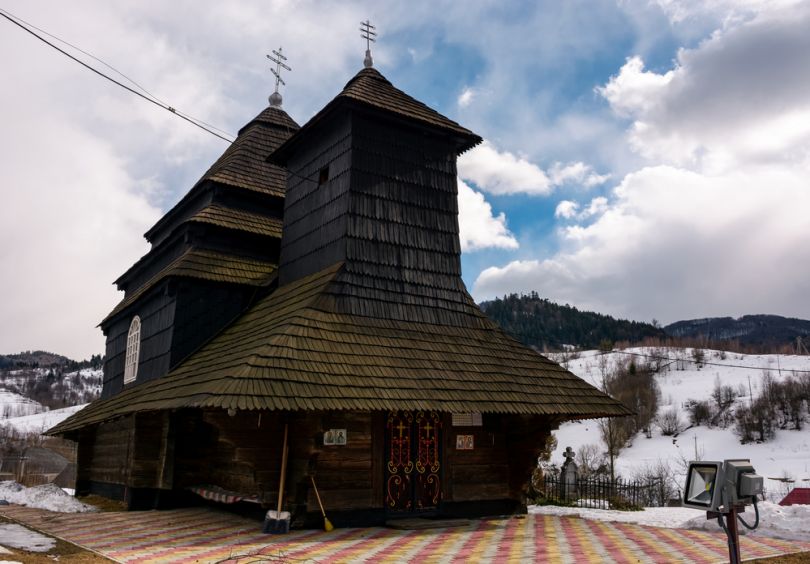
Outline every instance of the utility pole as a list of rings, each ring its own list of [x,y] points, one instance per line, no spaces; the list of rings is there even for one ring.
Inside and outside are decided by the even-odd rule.
[[[752,406],[753,398],[751,382],[750,374],[748,375],[749,395],[749,408],[753,407]]]

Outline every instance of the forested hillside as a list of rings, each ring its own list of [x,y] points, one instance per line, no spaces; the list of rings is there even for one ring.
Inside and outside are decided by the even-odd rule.
[[[490,318],[498,323],[510,334],[525,344],[539,350],[559,350],[566,346],[575,346],[581,348],[596,348],[606,343],[624,342],[637,343],[648,337],[665,339],[666,335],[663,330],[649,323],[624,320],[593,312],[581,311],[569,305],[560,305],[539,297],[535,291],[527,295],[514,294],[490,301],[482,302],[480,306]]]
[[[708,318],[679,321],[664,327],[668,335],[678,338],[702,338],[711,342],[736,341],[742,345],[757,346],[773,349],[786,345],[796,346],[799,337],[798,348],[802,349],[802,344],[810,335],[810,321],[773,315],[746,315],[736,319],[730,317]],[[796,353],[806,353],[806,350],[795,350]]]

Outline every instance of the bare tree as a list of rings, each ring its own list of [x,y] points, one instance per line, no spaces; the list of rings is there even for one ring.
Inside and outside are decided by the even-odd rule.
[[[673,405],[672,409],[664,411],[657,416],[656,421],[661,431],[662,435],[667,436],[677,435],[682,429],[682,422],[677,407]]]

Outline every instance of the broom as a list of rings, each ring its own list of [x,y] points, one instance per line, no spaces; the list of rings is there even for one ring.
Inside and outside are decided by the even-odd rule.
[[[288,454],[288,426],[285,422],[280,481],[278,496],[277,510],[268,510],[266,517],[263,532],[274,534],[285,534],[289,532],[290,518],[290,513],[286,511],[281,511],[286,474],[286,469]]]
[[[314,475],[311,474],[310,476],[314,490],[315,495],[322,513],[324,521],[324,529],[327,533],[335,529],[333,525],[327,517],[314,479]]]

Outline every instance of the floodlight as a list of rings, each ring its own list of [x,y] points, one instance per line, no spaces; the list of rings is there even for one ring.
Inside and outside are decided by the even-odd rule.
[[[756,496],[763,492],[763,478],[755,473],[749,459],[733,459],[722,462],[697,461],[689,463],[684,495],[683,506],[707,510],[707,519],[716,519],[728,537],[729,553],[729,561],[733,564],[738,564],[740,560],[739,536],[737,526],[738,522],[748,529],[753,530],[759,526],[759,514]],[[753,503],[756,519],[753,525],[750,525],[738,514],[745,511],[745,505]]]
[[[683,506],[710,511],[717,509],[720,501],[720,491],[722,487],[722,462],[713,462],[702,461],[698,462],[690,462],[688,471]]]

